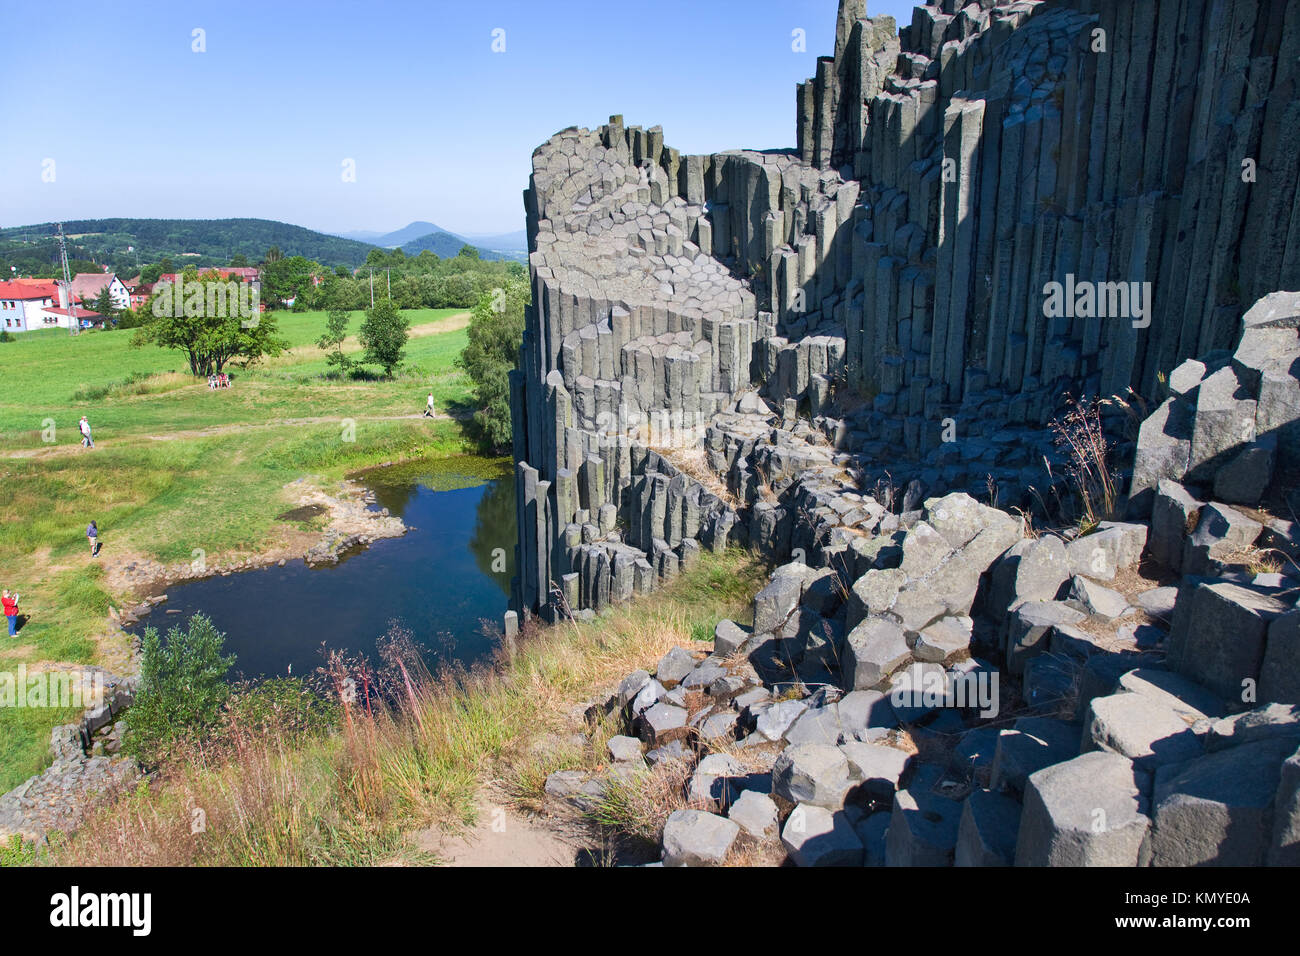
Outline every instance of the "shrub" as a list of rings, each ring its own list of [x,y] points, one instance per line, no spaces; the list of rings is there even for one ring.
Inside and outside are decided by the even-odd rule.
[[[222,655],[223,636],[206,616],[197,613],[190,620],[186,631],[174,626],[163,643],[154,627],[147,628],[142,641],[142,660],[139,693],[126,715],[127,732],[124,738],[124,748],[147,766],[156,766],[197,740],[214,724],[232,691],[225,678],[235,661],[234,655]]]
[[[1065,477],[1080,506],[1080,527],[1085,533],[1095,527],[1100,521],[1115,518],[1118,509],[1119,493],[1117,480],[1111,469],[1110,455],[1111,444],[1104,434],[1101,418],[1101,401],[1076,400],[1071,395],[1067,400],[1067,411],[1050,422],[1056,446],[1066,455]]]

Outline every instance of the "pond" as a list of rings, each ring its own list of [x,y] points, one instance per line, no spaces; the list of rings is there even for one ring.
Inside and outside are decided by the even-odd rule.
[[[465,456],[371,470],[351,476],[374,491],[376,506],[402,518],[409,529],[403,537],[379,540],[340,559],[337,565],[311,568],[301,561],[176,585],[168,589],[168,601],[133,628],[156,627],[160,632],[187,621],[196,611],[206,614],[226,636],[225,649],[238,655],[234,671],[247,678],[309,674],[324,663],[321,646],[378,661],[376,645],[395,621],[410,631],[431,666],[455,662],[469,666],[490,656],[497,644],[486,628],[498,631],[508,603],[516,534],[513,470],[509,463]]]

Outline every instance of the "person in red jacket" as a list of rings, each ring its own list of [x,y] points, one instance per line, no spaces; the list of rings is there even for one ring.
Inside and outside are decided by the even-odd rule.
[[[7,620],[8,628],[8,634],[12,637],[16,635],[17,627],[18,603],[20,596],[16,593],[11,595],[9,589],[4,589],[2,598],[0,598],[0,603],[3,607],[3,612]]]

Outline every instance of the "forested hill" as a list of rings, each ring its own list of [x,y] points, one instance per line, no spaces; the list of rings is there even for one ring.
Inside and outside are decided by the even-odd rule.
[[[399,247],[408,255],[416,255],[427,249],[442,258],[456,257],[462,247],[471,244],[461,237],[445,232],[435,232],[404,243]],[[527,256],[523,253],[514,254],[505,253],[479,248],[480,259],[489,260],[524,260]]]
[[[198,265],[226,265],[235,255],[243,255],[250,263],[260,261],[271,246],[277,247],[285,257],[298,255],[329,266],[360,266],[374,245],[329,235],[298,226],[264,219],[124,219],[66,220],[62,227],[76,250],[75,257],[109,265],[115,272],[130,273],[137,270],[137,264],[154,262],[168,256],[178,263],[192,262]],[[27,258],[45,264],[53,247],[54,262],[58,261],[57,246],[52,242],[57,229],[54,223],[0,228],[0,254],[11,263]],[[19,271],[34,272],[46,266],[24,269],[20,264]]]

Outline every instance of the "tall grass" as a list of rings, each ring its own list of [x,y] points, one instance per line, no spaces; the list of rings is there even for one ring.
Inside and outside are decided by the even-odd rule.
[[[569,715],[576,703],[608,693],[634,668],[650,666],[672,645],[688,643],[694,625],[723,613],[743,621],[763,569],[751,555],[709,555],[652,599],[623,605],[592,621],[524,629],[512,659],[501,654],[492,666],[428,674],[399,639],[379,670],[334,658],[324,674],[342,702],[337,717],[313,733],[287,737],[272,733],[231,734],[238,743],[163,769],[160,779],[92,815],[72,839],[54,849],[52,863],[88,865],[232,865],[367,864],[415,859],[405,835],[430,824],[452,828],[472,822],[478,787],[493,780],[522,804],[538,801],[547,771],[575,755],[553,740],[574,729]],[[192,833],[196,810],[202,810],[203,830]]]

